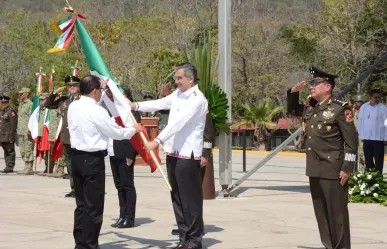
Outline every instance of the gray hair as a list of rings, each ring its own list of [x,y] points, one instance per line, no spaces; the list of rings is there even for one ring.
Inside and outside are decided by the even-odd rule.
[[[197,84],[199,79],[197,77],[197,70],[195,66],[193,64],[189,63],[182,63],[184,64],[180,64],[176,65],[176,71],[182,69],[184,70],[184,76],[187,77],[187,78],[192,76],[194,80],[194,83]]]

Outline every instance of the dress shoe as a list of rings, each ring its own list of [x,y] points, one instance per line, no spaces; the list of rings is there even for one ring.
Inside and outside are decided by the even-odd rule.
[[[171,234],[174,235],[179,235],[179,230],[177,229],[172,229]]]
[[[175,248],[173,249],[183,249],[184,247],[184,243],[183,242],[179,242]]]
[[[111,227],[116,227],[125,220],[124,219],[123,217],[119,217],[119,219],[115,222],[117,223],[111,224]]]
[[[69,193],[64,196],[66,197],[70,197],[75,198],[75,193],[76,192],[73,191],[69,192]]]
[[[183,249],[202,249],[202,246],[200,245],[196,246],[192,246],[194,247],[189,246],[185,246],[181,248]]]
[[[134,227],[134,223],[133,219],[125,218],[122,222],[117,225],[117,228],[130,228]]]

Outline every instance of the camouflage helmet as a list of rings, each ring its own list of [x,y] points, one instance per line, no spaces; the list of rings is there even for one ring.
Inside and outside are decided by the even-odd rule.
[[[365,98],[364,95],[360,94],[357,94],[354,99],[354,101],[363,102],[365,102]]]

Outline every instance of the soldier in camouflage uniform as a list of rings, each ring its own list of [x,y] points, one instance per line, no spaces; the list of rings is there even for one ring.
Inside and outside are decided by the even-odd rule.
[[[40,96],[40,108],[39,112],[38,129],[38,133],[39,141],[43,140],[42,139],[43,129],[45,121],[46,110],[47,110],[44,106],[44,104],[46,100],[49,95],[48,93],[41,93]],[[43,156],[43,157],[45,161],[45,169],[43,173],[39,173],[38,175],[42,175],[43,176],[47,174],[48,168],[48,163],[49,163],[46,156],[47,151],[44,151]],[[51,172],[48,173],[52,173],[52,169],[51,168]]]
[[[70,182],[71,192],[65,195],[65,197],[71,197],[75,198],[74,186],[71,167],[71,153],[70,136],[68,128],[67,115],[68,108],[71,102],[78,100],[80,97],[79,92],[79,88],[80,78],[73,76],[69,76],[65,78],[66,88],[70,92],[70,96],[63,102],[63,101],[56,100],[58,96],[64,89],[63,87],[58,89],[53,93],[49,96],[44,106],[50,109],[59,109],[60,115],[61,113],[62,122],[61,137],[60,137],[63,148],[63,153],[62,157],[63,157],[66,163],[68,173],[70,178]]]
[[[33,174],[33,163],[34,159],[33,155],[35,143],[31,136],[31,134],[28,128],[28,122],[31,114],[32,108],[32,101],[28,97],[30,90],[29,88],[22,88],[20,92],[19,91],[20,96],[20,100],[18,110],[17,136],[18,144],[20,151],[22,159],[25,163],[24,169],[17,174]]]
[[[357,130],[358,122],[358,117],[360,109],[361,106],[365,103],[365,99],[363,95],[359,94],[355,97],[354,101],[355,103],[353,107],[354,119],[354,123]],[[363,148],[363,143],[359,137],[358,155],[357,166],[358,164],[358,169],[362,169],[361,170],[365,168],[365,160]]]
[[[308,148],[306,154],[306,174],[309,178],[310,190],[315,214],[320,234],[321,241],[325,248],[333,249],[334,248],[340,249],[351,248],[351,244],[348,206],[348,180],[350,175],[353,171],[355,166],[358,143],[358,137],[353,121],[353,115],[348,103],[337,100],[332,97],[332,92],[335,85],[335,79],[337,76],[326,73],[316,68],[312,67],[310,71],[313,77],[309,84],[312,99],[309,106],[305,107],[299,103],[299,91],[303,89],[309,82],[303,81],[287,91],[288,99],[288,112],[294,114],[303,118],[305,134],[307,137]]]
[[[52,109],[50,113],[49,133],[50,149],[51,147],[50,155],[52,155],[52,150],[59,124],[61,116],[61,115],[58,109]],[[56,178],[63,177],[64,175],[64,168],[66,165],[64,160],[63,157],[62,157],[53,162],[56,166],[55,172],[47,176],[54,177],[58,177]],[[62,98],[67,98],[64,96],[59,96]]]
[[[16,112],[11,108],[9,103],[10,97],[3,95],[0,98],[1,103],[0,106],[0,142],[4,152],[4,157],[6,166],[2,172],[5,173],[12,173],[14,169],[15,163],[15,143],[14,145],[15,140],[17,125],[17,119]]]

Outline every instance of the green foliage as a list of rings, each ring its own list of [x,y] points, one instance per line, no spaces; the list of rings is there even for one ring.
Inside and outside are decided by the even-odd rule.
[[[198,38],[193,46],[189,49],[187,49],[185,55],[188,61],[196,67],[199,80],[199,88],[204,94],[208,102],[209,111],[212,117],[215,128],[217,132],[222,131],[229,135],[231,131],[230,126],[231,124],[227,123],[228,116],[227,111],[229,107],[226,93],[218,86],[214,84],[214,80],[216,69],[218,66],[218,57],[214,59],[213,44],[211,31],[208,31]]]
[[[199,83],[199,89],[203,91],[209,86],[213,84],[214,75],[216,71],[218,64],[218,56],[214,61],[213,54],[214,54],[212,48],[213,43],[212,36],[210,32],[204,34],[202,38],[197,40],[192,48],[186,50],[186,54],[185,55],[188,61],[193,64],[196,68],[198,72]]]
[[[205,88],[204,94],[208,102],[209,110],[210,113],[213,119],[213,122],[215,127],[217,131],[223,131],[228,135],[229,135],[231,131],[230,129],[230,125],[227,121],[227,111],[229,107],[228,105],[228,101],[226,93],[217,85],[210,85]]]
[[[382,174],[378,171],[374,169],[366,169],[362,172],[359,171],[352,174],[348,182],[349,186],[349,201],[355,203],[375,203],[387,206],[387,179],[384,179]]]
[[[272,121],[278,114],[282,113],[283,109],[283,108],[275,104],[271,99],[265,98],[257,104],[256,105],[246,104],[243,105],[245,113],[243,118],[239,124],[242,125],[254,126],[258,129],[262,129],[266,127],[268,121]]]

